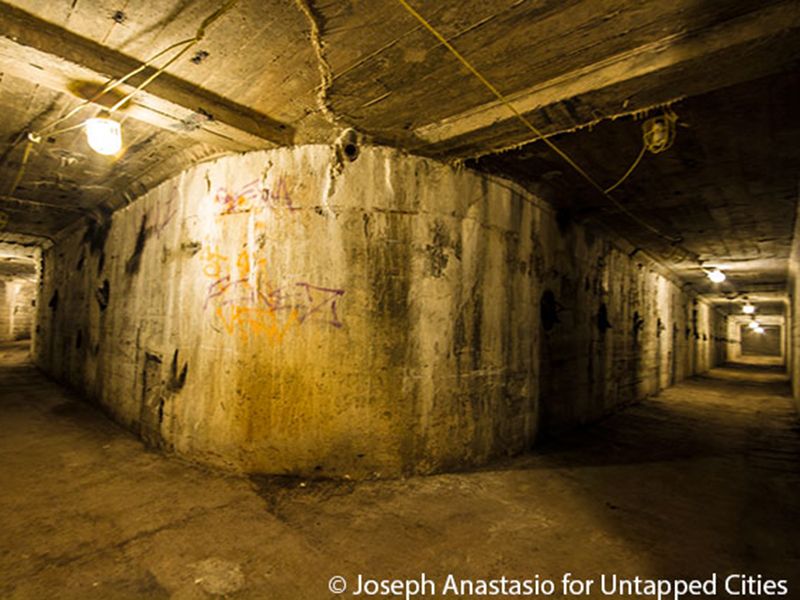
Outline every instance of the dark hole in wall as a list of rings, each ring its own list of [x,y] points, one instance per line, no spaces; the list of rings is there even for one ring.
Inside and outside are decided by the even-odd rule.
[[[555,218],[557,226],[559,230],[562,234],[566,233],[569,229],[573,221],[573,216],[571,212],[568,208],[559,208],[556,212]]]
[[[168,385],[168,389],[173,392],[178,392],[184,387],[188,372],[188,363],[184,363],[179,373],[179,351],[176,349],[173,355],[170,371],[170,377]]]
[[[190,60],[192,63],[198,65],[205,60],[209,56],[209,52],[205,50],[200,50],[194,54],[194,55]]]
[[[181,243],[181,250],[185,252],[190,256],[196,255],[202,248],[202,243],[195,241],[188,242]],[[259,243],[259,244],[262,249],[265,244],[265,239],[261,239],[260,235]]]
[[[633,316],[633,331],[634,341],[638,341],[639,335],[644,326],[644,320],[636,310]]]
[[[96,298],[101,311],[105,311],[108,306],[110,297],[110,286],[109,281],[105,279],[102,286],[96,290]]]
[[[97,274],[100,275],[102,272],[104,267],[105,259],[105,255],[104,251],[100,253],[98,260]]]
[[[437,278],[442,276],[448,264],[449,260],[447,252],[447,247],[449,244],[449,237],[445,225],[437,220],[431,229],[432,239],[432,243],[426,245],[425,249],[427,260],[427,270],[430,275]]]
[[[598,311],[597,318],[597,327],[601,334],[605,334],[608,329],[613,328],[608,318],[608,312],[606,303],[601,303]]]
[[[163,419],[163,404],[161,374],[161,366],[162,360],[160,355],[146,351],[144,357],[144,367],[142,371],[142,396],[139,420],[140,435],[148,445],[157,447],[162,443],[161,426]]]
[[[149,234],[149,230],[147,226],[147,215],[145,214],[142,218],[134,249],[126,264],[126,274],[131,275],[136,274],[139,270],[141,263],[141,259]]]
[[[102,221],[90,220],[88,224],[82,240],[83,243],[87,243],[91,254],[95,254],[103,250],[105,243],[110,232],[111,225],[110,220],[106,219]]]
[[[658,317],[657,320],[657,337],[661,337],[662,333],[666,328],[666,327],[663,323],[660,317]]]
[[[540,303],[540,316],[542,325],[545,331],[550,331],[556,324],[560,322],[558,315],[560,306],[556,300],[555,294],[550,290],[545,290],[542,295]]]
[[[358,158],[359,152],[358,146],[354,143],[348,143],[344,145],[344,153],[348,160],[352,162]]]
[[[55,290],[52,295],[50,300],[48,304],[49,308],[54,312],[57,310],[59,303],[59,295],[58,290]]]

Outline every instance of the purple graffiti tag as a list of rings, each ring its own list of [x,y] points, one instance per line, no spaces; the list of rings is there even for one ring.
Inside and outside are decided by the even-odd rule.
[[[178,211],[177,207],[173,208],[174,198],[169,198],[164,206],[156,203],[155,212],[155,216],[153,228],[157,237],[160,237],[161,233],[175,216]]]
[[[331,318],[327,322],[335,327],[339,328],[344,325],[339,319],[337,312],[337,300],[344,295],[345,291],[341,289],[319,287],[305,282],[299,282],[294,285],[304,289],[310,306],[305,308],[305,313],[298,319],[302,323],[311,316],[325,309],[327,305],[330,309]]]

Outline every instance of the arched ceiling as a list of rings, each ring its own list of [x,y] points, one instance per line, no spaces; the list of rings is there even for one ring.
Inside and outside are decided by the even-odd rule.
[[[706,293],[734,293],[708,287],[695,257],[729,270],[731,289],[770,293],[784,285],[797,193],[797,58],[800,54],[800,5],[792,0],[648,2],[644,0],[448,0],[411,3],[541,132],[556,141],[600,181],[613,182],[627,167],[641,146],[638,116],[658,114],[667,103],[678,113],[680,126],[674,147],[662,155],[647,157],[615,195],[640,218],[678,238],[690,252],[683,254],[621,216],[555,156],[397,0],[227,0],[0,0],[0,240],[52,240],[74,224],[103,217],[191,164],[222,154],[306,142],[332,141],[344,127],[353,127],[373,141],[446,160],[467,160],[469,165],[508,176],[540,193],[577,220],[594,220],[616,231]],[[27,133],[39,131],[92,95],[109,78],[123,76],[161,50],[196,35],[200,23],[222,7],[228,7],[199,42],[121,109],[125,145],[119,156],[108,158],[91,152],[80,129],[44,135],[23,162]],[[94,104],[62,125],[73,126],[102,110]],[[147,68],[127,83],[138,85],[154,72]],[[121,85],[117,98],[134,88]]]

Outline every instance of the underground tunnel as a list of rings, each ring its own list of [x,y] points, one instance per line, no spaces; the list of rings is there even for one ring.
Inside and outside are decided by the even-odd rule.
[[[797,216],[800,163],[800,5],[790,0],[709,2],[377,0],[369,3],[308,0],[173,0],[154,2],[0,0],[0,463],[0,598],[258,598],[305,600],[367,596],[406,598],[800,598],[800,422],[800,240]]]

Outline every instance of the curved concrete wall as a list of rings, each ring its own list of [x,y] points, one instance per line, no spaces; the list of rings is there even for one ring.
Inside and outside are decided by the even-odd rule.
[[[256,472],[362,477],[428,472],[483,463],[491,457],[518,452],[532,445],[540,419],[540,363],[548,373],[546,400],[551,403],[554,428],[595,418],[619,404],[654,392],[692,370],[697,349],[687,335],[667,345],[655,341],[663,330],[686,330],[689,299],[642,258],[636,258],[574,225],[560,230],[550,209],[512,184],[384,148],[364,148],[352,163],[327,146],[309,146],[232,156],[198,166],[165,183],[114,215],[110,226],[95,225],[76,232],[46,253],[35,355],[40,366],[90,395],[148,442],[200,460]],[[572,313],[563,313],[554,330],[540,328],[540,297],[547,286]],[[597,333],[597,310],[605,302],[614,328],[609,335]],[[682,315],[674,327],[668,315]]]

